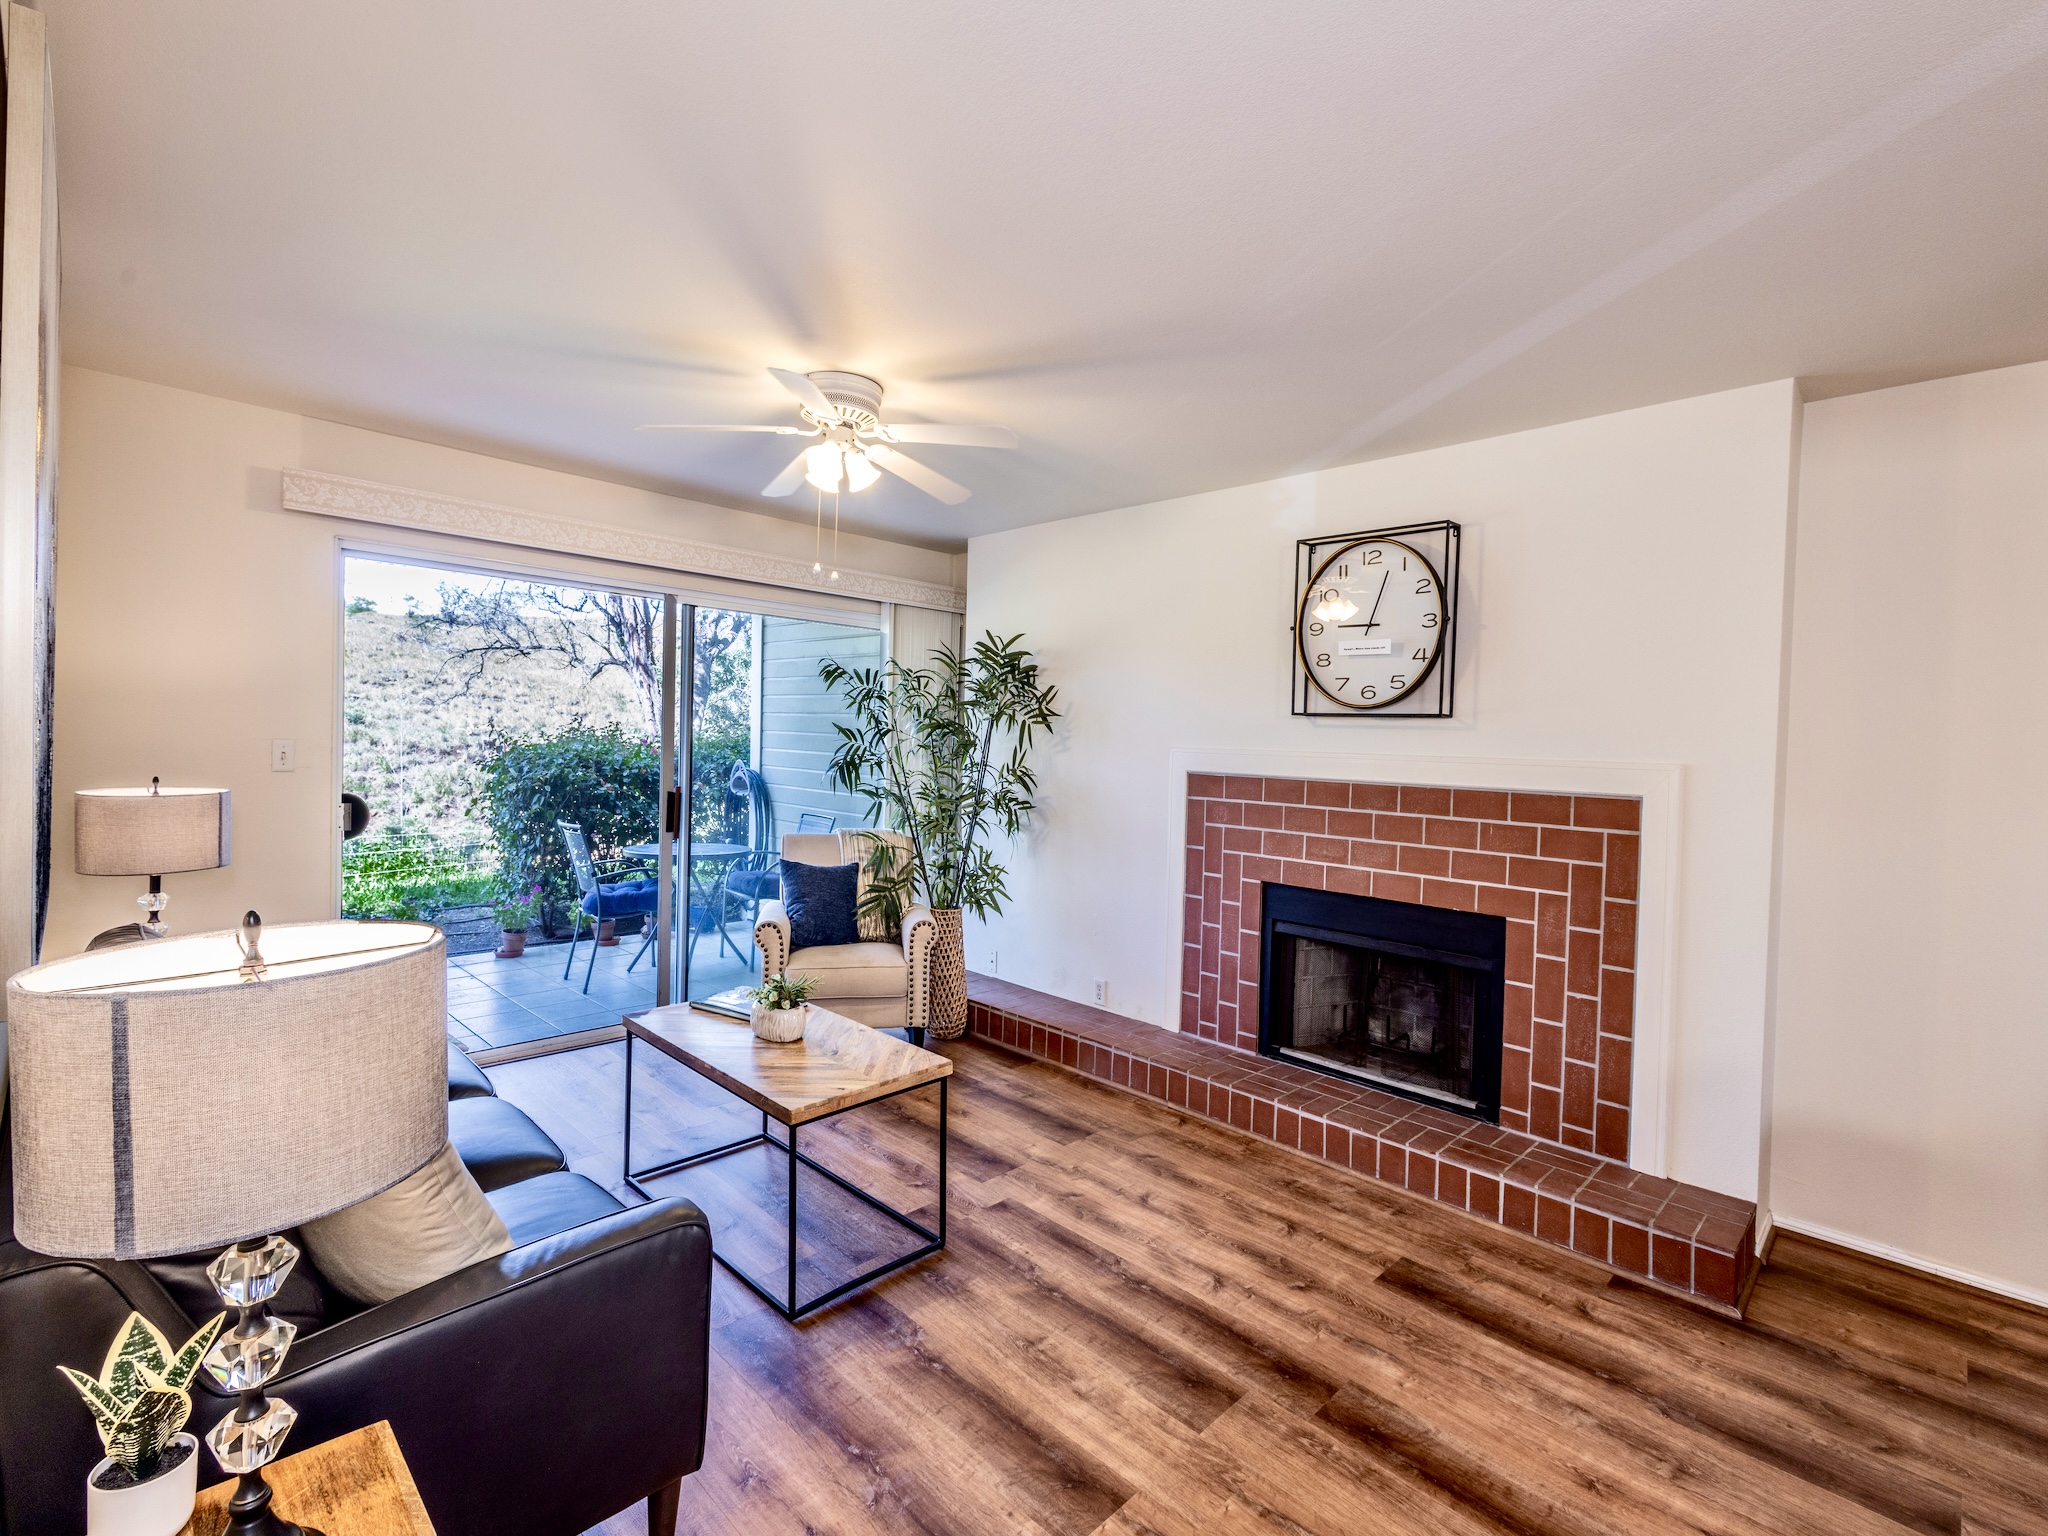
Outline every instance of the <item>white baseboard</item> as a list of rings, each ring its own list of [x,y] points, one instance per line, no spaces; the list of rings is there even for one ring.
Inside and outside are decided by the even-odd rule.
[[[2048,1309],[2048,1292],[1991,1278],[1933,1260],[1922,1255],[1806,1221],[1773,1217],[1771,1228],[1805,1236],[1978,1290]]]

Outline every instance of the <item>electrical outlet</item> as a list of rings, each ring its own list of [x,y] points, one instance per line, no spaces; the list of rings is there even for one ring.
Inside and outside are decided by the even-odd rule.
[[[295,772],[295,743],[293,739],[277,738],[271,742],[270,763],[272,772]]]
[[[989,968],[988,973],[993,976],[999,974],[999,955],[997,951],[991,950],[989,954]]]
[[[1093,1001],[1098,1006],[1106,1006],[1106,980],[1097,978],[1093,983]]]

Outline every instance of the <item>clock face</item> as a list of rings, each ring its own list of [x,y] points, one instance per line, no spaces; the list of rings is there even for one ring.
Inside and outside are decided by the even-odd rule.
[[[1377,538],[1358,541],[1337,551],[1314,573],[1299,602],[1296,629],[1298,649],[1306,674],[1320,693],[1338,705],[1357,710],[1379,709],[1411,692],[1434,668],[1445,640],[1447,607],[1439,575],[1425,555],[1396,539]]]

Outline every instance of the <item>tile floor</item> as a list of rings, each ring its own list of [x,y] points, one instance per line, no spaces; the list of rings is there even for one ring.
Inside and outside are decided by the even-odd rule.
[[[563,979],[570,948],[566,943],[530,947],[518,960],[499,960],[490,952],[450,957],[448,985],[449,1035],[468,1053],[520,1045],[619,1023],[622,1014],[654,1006],[653,952],[632,964],[642,945],[639,935],[629,935],[614,947],[599,947],[587,994],[582,987],[591,949],[588,938],[577,945],[571,974]],[[691,991],[699,997],[752,980],[750,967],[735,959],[730,948],[720,948],[715,934],[699,939],[691,963]]]

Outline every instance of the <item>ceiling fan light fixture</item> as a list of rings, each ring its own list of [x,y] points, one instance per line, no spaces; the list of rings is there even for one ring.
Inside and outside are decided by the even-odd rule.
[[[881,474],[864,452],[857,450],[847,450],[845,457],[845,468],[849,492],[863,492],[879,480]]]
[[[820,491],[838,491],[842,481],[843,456],[838,444],[821,443],[805,451],[806,468],[805,479]]]
[[[684,423],[645,424],[638,430],[672,432],[724,431],[798,436],[823,439],[792,458],[759,494],[773,498],[786,497],[807,481],[821,493],[871,489],[883,471],[950,506],[969,499],[969,489],[891,445],[904,442],[954,447],[1015,449],[1016,433],[1001,426],[934,423],[891,424],[880,421],[883,386],[870,376],[835,370],[821,370],[807,374],[772,367],[767,371],[797,403],[804,426],[757,424],[716,425]]]

